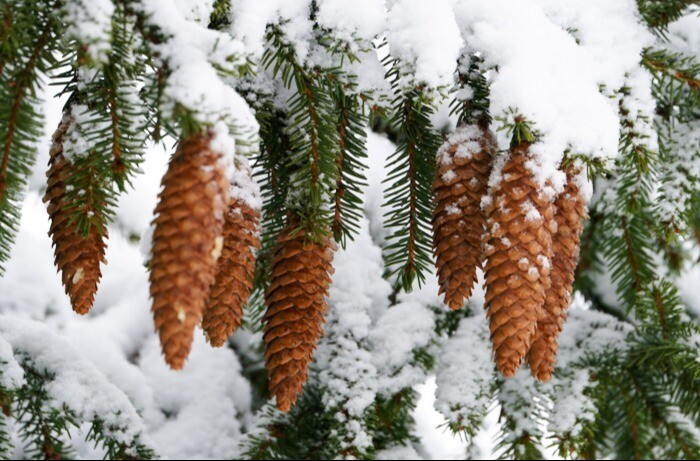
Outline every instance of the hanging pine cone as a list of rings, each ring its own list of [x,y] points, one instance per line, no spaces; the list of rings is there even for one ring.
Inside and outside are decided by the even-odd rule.
[[[229,209],[226,217],[223,231],[224,241],[223,251],[217,263],[217,273],[210,292],[202,323],[203,330],[210,344],[215,347],[221,347],[228,338],[242,323],[243,307],[246,303],[253,287],[253,278],[255,266],[254,250],[260,247],[259,230],[260,211],[258,206],[245,197],[253,181],[247,168],[241,168],[237,173],[237,177],[241,176],[245,185],[234,181],[231,189]]]
[[[152,311],[166,361],[172,369],[181,369],[190,350],[195,327],[201,321],[211,285],[215,278],[216,262],[222,250],[223,242],[222,233],[229,186],[221,164],[222,156],[210,148],[210,137],[200,134],[181,141],[162,180],[162,189],[155,212],[153,240],[150,267],[150,292],[153,299]]]
[[[48,203],[47,209],[50,219],[50,227],[49,234],[53,240],[55,264],[61,276],[65,291],[69,297],[74,311],[82,315],[87,314],[93,305],[94,299],[101,276],[100,264],[105,262],[105,253],[107,233],[106,229],[99,229],[92,225],[87,236],[80,232],[75,223],[70,220],[70,204],[66,197],[66,185],[73,165],[64,158],[63,144],[66,134],[72,122],[71,117],[65,114],[53,136],[53,141],[50,151],[49,169],[47,173],[47,188],[43,201]]]
[[[269,390],[276,398],[278,409],[288,412],[297,399],[307,378],[308,366],[318,341],[323,333],[324,314],[327,308],[326,298],[331,281],[333,252],[335,247],[330,238],[325,237],[320,241],[311,241],[303,229],[299,229],[300,223],[298,218],[292,216],[278,238],[271,263],[270,285],[265,294],[267,309],[265,316],[264,340],[266,344],[265,358],[269,376]]]
[[[485,254],[488,259],[485,272],[486,284],[486,306],[497,367],[506,378],[514,375],[530,347],[545,300],[545,293],[548,287],[552,253],[553,205],[542,193],[526,163],[529,158],[529,143],[523,142],[511,150],[510,157],[501,172],[501,180],[494,188],[488,211],[489,217],[487,225],[489,233]]]
[[[444,295],[445,303],[452,309],[459,309],[471,295],[472,289],[477,279],[477,269],[481,269],[483,252],[483,236],[486,217],[480,203],[488,188],[488,180],[491,173],[493,159],[496,149],[496,142],[492,132],[476,125],[467,125],[458,129],[438,151],[436,176],[433,185],[433,190],[436,200],[436,207],[433,214],[433,242],[440,293]]]
[[[538,322],[537,330],[528,355],[528,362],[532,373],[539,381],[548,381],[553,373],[557,350],[557,339],[562,329],[571,300],[572,287],[580,248],[580,239],[583,228],[583,221],[587,216],[586,202],[576,182],[580,171],[572,165],[567,168],[567,183],[564,190],[557,198],[554,203],[557,228],[553,238],[553,264],[550,275],[551,287],[547,292],[543,316]]]

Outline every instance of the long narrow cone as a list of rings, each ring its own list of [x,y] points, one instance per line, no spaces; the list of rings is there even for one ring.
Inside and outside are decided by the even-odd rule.
[[[501,180],[494,188],[489,209],[488,228],[489,232],[485,253],[487,260],[485,273],[486,281],[486,306],[497,369],[506,377],[514,375],[530,347],[542,311],[549,282],[549,274],[552,256],[552,240],[553,206],[550,200],[541,193],[539,186],[526,164],[530,158],[529,143],[524,142],[512,149],[508,160],[500,173]]]
[[[452,309],[459,309],[470,297],[477,278],[477,270],[482,267],[484,229],[486,222],[486,215],[481,206],[482,197],[486,194],[496,148],[496,141],[492,132],[476,125],[468,125],[459,128],[438,151],[436,176],[433,184],[436,206],[433,215],[433,243],[440,293],[444,295],[445,303]]]
[[[221,154],[211,149],[209,136],[201,134],[181,141],[162,180],[162,189],[155,212],[153,242],[150,265],[151,296],[155,327],[159,334],[165,360],[173,370],[182,368],[191,348],[195,326],[200,323],[209,294],[209,289],[215,277],[217,260],[222,251],[224,215],[228,200],[228,182],[221,164]]]
[[[318,341],[323,334],[324,317],[327,307],[326,298],[331,281],[333,255],[335,247],[330,238],[324,237],[320,240],[311,240],[305,231],[299,228],[299,220],[291,217],[278,238],[271,264],[270,285],[265,294],[267,309],[264,319],[265,362],[269,373],[269,392],[276,397],[277,407],[283,411],[289,411],[296,401],[307,378],[309,365]]]
[[[101,275],[100,264],[105,262],[105,254],[107,233],[106,229],[99,229],[95,226],[91,226],[88,235],[82,234],[71,217],[71,204],[66,196],[67,182],[75,167],[64,158],[63,144],[68,130],[72,122],[71,116],[65,115],[53,136],[53,141],[50,151],[49,169],[47,173],[47,188],[43,201],[47,203],[47,209],[50,220],[49,234],[53,240],[55,265],[61,274],[61,279],[74,311],[82,315],[87,314],[92,307]]]
[[[535,337],[528,355],[528,363],[534,376],[541,381],[550,380],[553,373],[558,346],[557,339],[562,330],[566,317],[566,311],[570,304],[575,272],[580,248],[580,240],[583,229],[583,222],[587,215],[586,202],[577,183],[579,172],[572,164],[567,170],[567,183],[564,190],[555,200],[555,210],[556,232],[553,237],[553,264],[550,276],[551,286],[547,293],[543,316],[539,321]]]
[[[243,309],[252,290],[255,265],[255,257],[254,250],[260,247],[259,228],[260,212],[240,198],[232,197],[223,230],[224,243],[222,253],[217,263],[217,270],[215,280],[211,287],[208,301],[202,322],[202,327],[210,344],[215,347],[221,347],[229,337],[242,324]]]

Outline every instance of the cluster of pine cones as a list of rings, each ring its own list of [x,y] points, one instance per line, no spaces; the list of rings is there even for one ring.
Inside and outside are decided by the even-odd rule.
[[[260,211],[254,200],[248,200],[253,182],[248,167],[239,164],[231,180],[227,179],[222,154],[212,148],[210,134],[200,134],[180,141],[164,176],[154,219],[150,265],[150,291],[155,327],[159,335],[165,360],[172,369],[182,369],[189,354],[196,326],[201,325],[211,346],[220,347],[242,323],[243,309],[252,291],[256,249],[260,247]],[[264,319],[265,360],[269,373],[269,387],[281,410],[288,411],[301,393],[316,344],[323,333],[322,327],[332,272],[332,262],[335,246],[329,238],[314,240],[306,235],[297,216],[289,214],[286,226],[277,238],[270,269],[270,283],[265,295],[268,309]],[[100,265],[105,262],[107,230],[92,226],[86,236],[70,218],[72,208],[66,197],[68,177],[78,168],[65,158],[63,145],[73,120],[67,113],[53,136],[45,197],[51,222],[49,233],[53,241],[56,265],[74,310],[80,314],[87,314],[92,307],[101,275]]]
[[[513,376],[525,358],[534,376],[543,382],[551,378],[557,351],[557,338],[562,329],[570,302],[584,219],[586,215],[586,202],[578,185],[580,171],[572,164],[566,167],[566,184],[563,191],[555,197],[548,196],[527,164],[533,161],[528,140],[513,145],[503,163],[496,161],[496,142],[493,133],[481,125],[462,126],[438,152],[437,171],[433,188],[437,204],[433,216],[434,246],[440,290],[451,309],[459,309],[471,295],[477,279],[477,269],[484,269],[487,313],[497,368],[506,377]]]
[[[504,375],[511,376],[526,356],[533,372],[540,380],[551,377],[556,351],[556,338],[561,329],[570,297],[585,206],[576,184],[574,169],[569,170],[567,189],[554,200],[544,196],[526,165],[529,158],[529,144],[525,142],[513,147],[496,183],[489,187],[496,151],[494,136],[485,127],[461,127],[439,151],[435,184],[434,243],[439,283],[447,305],[456,310],[471,296],[477,270],[485,260],[486,299],[497,366]],[[213,149],[211,135],[204,133],[180,141],[165,173],[155,213],[150,264],[150,292],[155,325],[166,361],[172,369],[182,369],[190,351],[196,326],[201,324],[209,343],[221,347],[242,322],[243,308],[253,288],[255,252],[259,247],[260,209],[246,197],[246,184],[252,183],[249,168],[240,165],[232,180],[226,176],[222,154]],[[300,395],[316,345],[322,335],[335,246],[330,237],[313,238],[305,232],[299,217],[291,213],[273,248],[268,286],[265,295],[267,311],[264,317],[265,362],[269,373],[269,388],[280,409],[288,412]],[[66,114],[55,133],[51,147],[46,196],[57,267],[76,313],[87,314],[93,304],[106,248],[107,230],[94,227],[85,236],[70,218],[71,204],[66,201],[67,179],[75,167],[63,155],[63,143],[73,120]]]

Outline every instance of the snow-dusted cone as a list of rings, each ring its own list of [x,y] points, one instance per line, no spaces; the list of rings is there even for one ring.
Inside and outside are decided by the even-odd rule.
[[[107,234],[106,230],[100,230],[93,226],[87,236],[83,235],[70,220],[69,204],[66,195],[66,182],[72,166],[65,158],[63,152],[63,144],[66,133],[72,122],[70,116],[64,116],[53,136],[53,142],[50,151],[49,169],[47,173],[47,189],[43,200],[48,203],[47,209],[50,219],[50,227],[49,234],[53,240],[55,264],[61,275],[63,285],[75,312],[79,314],[87,314],[92,306],[101,274],[100,264],[104,261]]]
[[[550,275],[551,287],[547,292],[543,315],[539,321],[535,337],[528,354],[528,362],[532,373],[538,380],[545,381],[549,380],[553,373],[557,350],[557,339],[562,329],[571,300],[571,295],[580,247],[580,240],[583,229],[583,221],[587,215],[586,202],[577,183],[578,170],[571,165],[567,171],[567,183],[564,190],[555,201],[555,218],[557,229],[553,236],[553,263]]]
[[[327,308],[326,298],[331,281],[333,255],[335,247],[330,238],[324,237],[322,241],[311,241],[303,230],[299,230],[299,220],[291,217],[277,240],[271,264],[270,285],[265,294],[267,309],[265,316],[264,341],[266,345],[265,358],[269,376],[269,391],[276,397],[277,407],[283,411],[289,411],[297,399],[307,378],[308,368],[318,341],[323,333],[324,314]]]
[[[488,182],[496,149],[496,142],[492,132],[476,125],[467,125],[459,128],[438,151],[436,175],[433,186],[436,201],[436,205],[433,215],[433,242],[440,293],[444,295],[445,303],[452,309],[459,309],[470,296],[477,277],[477,269],[481,268],[483,253],[483,238],[486,216],[481,206],[481,201],[488,189]]]
[[[224,244],[221,256],[218,261],[215,280],[211,287],[209,297],[202,321],[202,327],[208,340],[212,346],[221,347],[229,337],[242,323],[243,309],[252,290],[255,265],[255,249],[260,248],[259,229],[260,211],[243,199],[232,195],[223,230]]]
[[[500,173],[500,180],[494,187],[488,210],[489,216],[487,224],[489,231],[485,252],[487,259],[485,274],[486,282],[486,305],[497,368],[506,378],[514,375],[528,351],[534,336],[538,320],[541,316],[549,281],[552,252],[553,204],[541,191],[526,163],[529,158],[529,143],[523,142],[511,150],[510,156]]]
[[[211,149],[209,136],[199,134],[181,141],[162,180],[162,189],[155,212],[153,240],[150,267],[151,296],[153,300],[152,311],[166,361],[173,370],[182,368],[191,348],[195,326],[200,323],[209,294],[209,289],[215,278],[217,260],[222,250],[224,217],[228,199],[228,183],[222,163],[222,155]]]

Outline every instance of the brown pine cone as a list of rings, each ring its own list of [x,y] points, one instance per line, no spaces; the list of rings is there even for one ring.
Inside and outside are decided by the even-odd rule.
[[[200,323],[209,294],[209,289],[215,278],[217,260],[222,251],[224,216],[228,199],[228,181],[221,165],[222,155],[210,149],[210,139],[207,135],[199,134],[181,141],[162,180],[162,189],[155,212],[152,254],[150,264],[150,279],[155,327],[159,334],[165,360],[172,369],[181,369],[189,353],[193,339],[195,326]]]
[[[567,183],[564,190],[557,198],[554,203],[557,228],[553,238],[553,264],[550,276],[552,286],[547,292],[543,316],[538,323],[536,334],[528,355],[528,362],[532,373],[539,381],[548,381],[552,375],[558,347],[557,340],[566,318],[566,312],[571,301],[571,295],[580,247],[580,240],[583,229],[583,221],[587,215],[586,200],[582,195],[576,182],[579,171],[574,165],[567,168]]]
[[[259,229],[260,211],[241,198],[232,195],[223,230],[224,244],[222,253],[217,263],[217,271],[214,283],[211,287],[208,301],[201,325],[210,344],[215,347],[221,347],[229,337],[242,323],[243,309],[252,290],[255,265],[254,250],[260,248]]]
[[[481,206],[481,201],[488,189],[488,182],[496,149],[495,137],[491,131],[475,125],[468,125],[458,129],[438,151],[436,176],[433,185],[436,202],[436,207],[433,213],[433,243],[440,293],[444,295],[445,303],[452,309],[459,309],[470,296],[477,278],[476,271],[482,267],[484,227],[486,223],[486,215]]]
[[[93,305],[94,299],[101,276],[100,264],[105,262],[105,254],[107,230],[91,226],[88,236],[83,235],[70,220],[70,214],[67,210],[71,206],[66,197],[66,184],[73,165],[64,158],[63,145],[67,131],[72,123],[71,117],[65,114],[53,136],[53,142],[50,151],[49,169],[47,173],[47,188],[43,201],[48,203],[47,210],[51,221],[49,233],[53,241],[55,261],[55,265],[60,272],[65,291],[69,297],[74,311],[82,315],[87,314]]]
[[[333,253],[336,248],[328,236],[318,241],[311,240],[303,229],[299,229],[299,218],[291,217],[277,240],[271,264],[270,285],[265,294],[267,309],[264,319],[265,323],[263,340],[266,344],[265,358],[269,376],[269,391],[276,397],[278,409],[288,412],[296,401],[307,378],[308,368],[318,341],[323,334],[324,315],[327,308],[326,298],[331,282]]]
[[[529,158],[529,143],[523,142],[511,150],[510,157],[501,171],[501,180],[493,189],[491,202],[488,208],[488,224],[489,232],[485,253],[488,260],[486,264],[486,306],[497,367],[506,378],[514,375],[530,347],[544,305],[552,256],[553,205],[550,200],[541,193],[539,186],[526,164]]]

